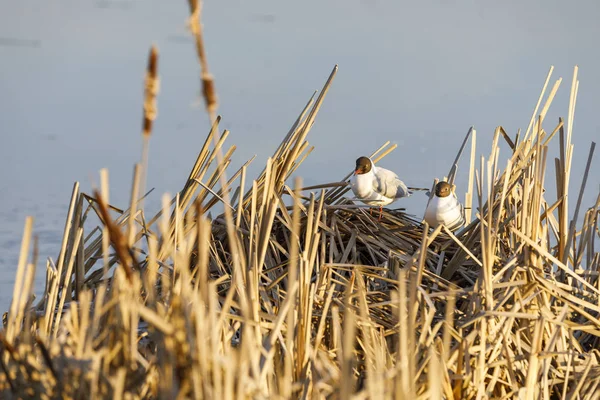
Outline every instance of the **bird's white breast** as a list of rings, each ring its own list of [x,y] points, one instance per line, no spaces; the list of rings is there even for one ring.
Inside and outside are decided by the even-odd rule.
[[[388,198],[378,193],[374,190],[374,181],[375,177],[372,171],[371,172],[352,176],[351,181],[351,188],[355,196],[364,203],[370,205],[384,206],[391,203],[393,199]]]
[[[427,207],[425,214],[425,220],[430,226],[434,228],[441,224],[442,224],[452,230],[462,226],[464,222],[463,208],[457,198],[453,195],[441,198],[436,196],[432,198]]]

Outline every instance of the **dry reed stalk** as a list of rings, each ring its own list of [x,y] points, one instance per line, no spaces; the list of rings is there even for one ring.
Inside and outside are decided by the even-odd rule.
[[[201,72],[202,94],[205,101],[205,105],[211,124],[214,124],[216,117],[216,113],[218,106],[218,101],[213,77],[209,71],[203,37],[203,26],[201,20],[202,0],[188,0],[190,11],[189,25],[195,40],[197,54],[201,68]]]
[[[143,117],[142,130],[142,154],[141,167],[136,164],[134,175],[133,186],[138,189],[132,192],[130,208],[130,214],[135,215],[137,206],[140,210],[144,209],[143,204],[144,198],[138,200],[137,191],[144,193],[148,167],[148,160],[149,142],[153,129],[153,125],[158,113],[156,96],[158,95],[160,82],[158,76],[158,49],[153,45],[149,52],[144,85]],[[131,246],[133,238],[131,230],[134,224],[129,224],[127,236]]]

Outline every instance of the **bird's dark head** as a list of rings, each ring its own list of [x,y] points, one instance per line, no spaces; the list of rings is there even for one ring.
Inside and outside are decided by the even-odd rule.
[[[447,182],[443,181],[441,181],[436,184],[435,191],[435,195],[442,198],[450,195],[452,190],[452,186]]]
[[[361,156],[356,160],[356,164],[354,173],[355,175],[364,174],[370,172],[372,168],[372,164],[371,160],[367,157]]]

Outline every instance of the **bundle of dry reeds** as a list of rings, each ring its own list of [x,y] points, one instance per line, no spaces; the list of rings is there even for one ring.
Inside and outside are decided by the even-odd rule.
[[[136,168],[129,210],[122,211],[109,205],[107,174],[102,170],[101,189],[88,196],[74,186],[58,259],[46,262],[46,288],[37,305],[33,303],[32,286],[38,253],[29,258],[34,220],[26,220],[12,304],[0,335],[0,398],[112,398],[116,399],[235,398],[596,398],[600,377],[598,338],[600,334],[600,254],[596,250],[600,197],[585,213],[581,227],[576,226],[588,172],[582,182],[573,219],[569,220],[568,205],[572,155],[572,126],[578,83],[575,68],[566,130],[562,119],[551,132],[543,128],[544,119],[560,83],[558,79],[538,114],[552,71],[547,79],[527,130],[512,140],[500,126],[495,132],[490,156],[475,169],[475,132],[471,129],[460,151],[471,138],[471,165],[466,200],[468,225],[455,234],[441,226],[432,231],[416,217],[387,209],[381,222],[346,198],[348,175],[337,183],[303,188],[300,179],[291,184],[287,180],[312,150],[306,139],[337,70],[336,66],[317,98],[313,95],[259,176],[249,183],[245,166],[228,176],[234,145],[224,150],[229,131],[219,132],[220,118],[216,118],[186,182],[174,198],[164,196],[162,211],[148,219],[141,204],[146,161]],[[157,50],[150,53],[144,123],[144,144],[150,136],[157,90]],[[547,149],[558,141],[560,156],[554,161],[556,194],[545,183]],[[395,148],[387,143],[371,155],[376,162]],[[504,139],[510,149],[506,163],[500,162],[499,141]],[[225,212],[210,221],[207,216],[221,202]],[[91,212],[103,222],[98,228],[86,225]],[[476,192],[476,208],[469,212]]]

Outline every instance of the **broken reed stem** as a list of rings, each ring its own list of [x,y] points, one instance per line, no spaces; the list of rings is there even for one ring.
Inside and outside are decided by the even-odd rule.
[[[562,261],[566,266],[569,258],[571,244],[574,239],[576,229],[576,225],[583,196],[589,173],[594,153],[596,143],[592,141],[590,148],[585,170],[583,177],[575,210],[573,218],[571,222],[566,243],[565,250]],[[574,254],[575,257],[575,251]]]
[[[447,180],[449,184],[453,185],[458,168],[458,164],[462,155],[464,149],[468,140],[475,131],[474,127],[472,126],[467,133],[463,141],[455,159],[449,171],[448,176],[448,180]]]
[[[472,210],[472,206],[473,188],[475,168],[476,150],[476,131],[477,130],[473,129],[471,137],[471,150],[469,167],[468,182],[468,187],[467,191],[465,195],[465,224],[467,225],[471,222]]]
[[[103,222],[107,229],[108,237],[114,248],[121,263],[121,265],[125,272],[127,279],[131,281],[133,274],[133,269],[135,261],[135,257],[132,254],[131,248],[127,246],[127,239],[120,229],[111,218],[107,207],[102,197],[98,191],[94,189],[94,195],[98,204]]]
[[[23,293],[28,255],[33,227],[33,217],[29,216],[26,219],[19,255],[19,259],[17,268],[17,272],[15,281],[12,300],[10,307],[9,322],[6,332],[6,339],[8,343],[12,343],[15,335],[20,331],[20,327],[16,326],[18,321],[21,321],[23,312],[23,296],[27,296],[27,293]]]

